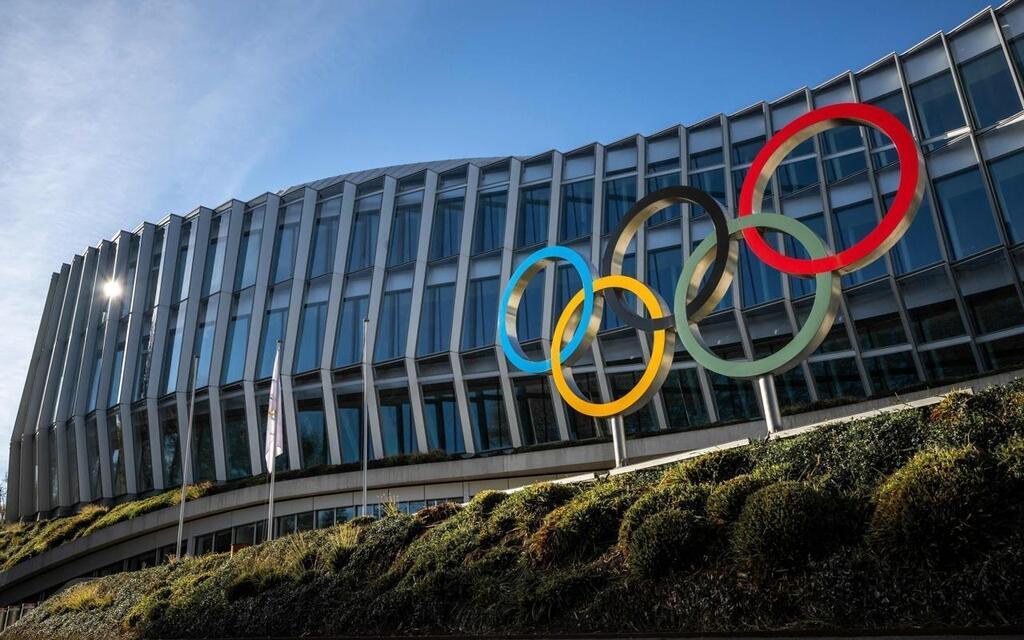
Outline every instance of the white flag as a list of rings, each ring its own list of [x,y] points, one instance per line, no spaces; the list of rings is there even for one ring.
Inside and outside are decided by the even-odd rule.
[[[265,459],[268,471],[273,471],[276,457],[284,452],[284,439],[282,419],[281,377],[280,366],[281,362],[280,344],[278,344],[270,390],[265,445]]]

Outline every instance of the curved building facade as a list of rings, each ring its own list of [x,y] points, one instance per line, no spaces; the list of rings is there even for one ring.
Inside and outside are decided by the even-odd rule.
[[[265,472],[262,449],[269,381],[278,340],[283,346],[286,449],[279,468],[297,470],[360,462],[362,420],[369,420],[369,455],[376,460],[441,451],[445,461],[374,469],[376,487],[428,486],[410,505],[468,497],[467,481],[547,477],[601,467],[608,425],[569,410],[546,379],[511,369],[495,343],[499,295],[519,260],[545,243],[570,246],[596,265],[608,234],[637,198],[664,186],[689,183],[711,194],[731,213],[747,168],[767,137],[804,112],[822,105],[859,100],[897,114],[917,139],[926,160],[928,178],[924,202],[909,232],[886,257],[844,279],[840,319],[816,354],[775,380],[784,412],[872,399],[1018,367],[1024,362],[1024,96],[1024,5],[1013,3],[980,13],[949,33],[938,33],[906,52],[775,100],[665,131],[528,157],[481,158],[405,165],[342,175],[141,225],[85,250],[53,273],[11,444],[8,515],[11,520],[55,516],[92,502],[114,502],[175,487],[180,483],[192,378],[197,386],[190,478],[225,483]],[[891,142],[870,130],[846,126],[817,136],[792,152],[773,178],[762,208],[800,218],[837,250],[851,245],[877,223],[895,189],[899,169]],[[761,408],[754,385],[702,370],[680,348],[665,386],[647,408],[626,418],[627,431],[652,438],[649,452],[686,450],[735,438],[737,425],[757,424]],[[781,276],[743,249],[731,293],[701,328],[706,341],[723,358],[752,358],[770,353],[792,336],[809,310],[813,282]],[[711,230],[707,216],[694,205],[664,209],[638,234],[624,267],[670,300],[685,254]],[[648,339],[606,311],[598,341],[575,369],[579,385],[594,398],[608,400],[628,390],[645,366]],[[554,319],[579,284],[573,271],[547,268],[527,289],[517,322],[527,353],[546,354]],[[330,486],[316,479],[290,481],[292,498],[353,492],[359,479],[342,468]],[[772,241],[791,254],[797,250],[781,237]]]

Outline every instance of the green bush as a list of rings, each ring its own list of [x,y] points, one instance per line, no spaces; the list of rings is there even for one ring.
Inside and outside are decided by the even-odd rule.
[[[704,563],[715,540],[715,530],[705,517],[685,509],[671,508],[653,514],[642,522],[631,537],[628,544],[628,568],[643,578],[656,578],[674,570],[690,568]]]
[[[661,485],[684,484],[717,483],[750,471],[754,464],[749,447],[738,447],[713,452],[681,462],[667,469],[661,479]]]
[[[658,513],[672,509],[684,510],[698,514],[704,514],[705,504],[711,491],[711,484],[661,484],[639,497],[625,512],[619,529],[618,544],[628,545],[633,534],[647,519]]]
[[[522,536],[531,535],[540,527],[545,517],[554,509],[562,505],[578,492],[577,488],[567,484],[539,483],[524,488],[511,494],[493,509],[482,534],[491,539],[499,538],[514,532]]]
[[[808,482],[782,481],[759,489],[748,497],[732,530],[730,544],[737,561],[747,568],[758,570],[798,568],[803,567],[810,558],[823,556],[833,550],[849,532],[850,523],[843,515],[843,509],[835,504],[836,496],[828,495]]]
[[[1024,380],[1018,379],[1004,387],[990,387],[972,394],[965,391],[955,391],[945,396],[941,402],[933,407],[930,413],[928,436],[928,445],[940,448],[951,448],[973,445],[984,451],[994,449],[1015,435],[1024,435]]]
[[[2,568],[6,570],[27,559],[41,554],[75,537],[78,532],[89,525],[100,516],[107,512],[106,508],[93,505],[87,505],[78,514],[45,522],[35,529],[30,537],[26,538],[24,542],[8,556]]]
[[[975,446],[967,445],[956,448],[947,448],[920,452],[906,465],[890,476],[878,489],[875,500],[876,506],[870,522],[869,537],[877,551],[888,557],[919,560],[924,558],[951,559],[957,554],[968,551],[983,535],[992,508],[983,457]]]
[[[737,520],[749,495],[765,486],[770,482],[752,474],[742,474],[715,486],[708,496],[706,506],[706,513],[709,519],[721,523],[731,523]]]
[[[999,470],[1014,486],[1024,483],[1024,436],[1014,434],[1007,442],[996,449],[995,456]]]

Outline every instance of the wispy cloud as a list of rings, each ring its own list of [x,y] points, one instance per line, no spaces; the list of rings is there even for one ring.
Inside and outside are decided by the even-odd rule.
[[[184,213],[201,204],[216,206],[231,197],[250,197],[281,185],[248,185],[249,175],[281,142],[288,122],[301,117],[306,102],[294,91],[329,43],[335,55],[339,39],[364,47],[373,44],[355,28],[366,8],[347,5],[224,3],[51,3],[29,0],[6,4],[0,27],[0,236],[0,303],[4,329],[0,336],[0,477],[7,471],[7,447],[50,274],[85,247],[145,220],[156,220],[171,212]],[[358,65],[346,64],[340,72],[354,72]]]

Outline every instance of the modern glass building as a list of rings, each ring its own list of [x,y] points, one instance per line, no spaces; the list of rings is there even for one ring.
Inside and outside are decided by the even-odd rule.
[[[897,115],[918,140],[927,163],[927,190],[919,214],[904,239],[884,258],[844,279],[840,319],[816,354],[775,380],[784,413],[864,400],[1024,366],[1024,4],[1009,3],[871,66],[739,111],[646,135],[529,157],[476,158],[396,166],[337,176],[139,226],[84,250],[52,275],[10,448],[9,519],[50,517],[92,502],[110,503],[175,487],[182,479],[190,385],[197,385],[190,478],[225,483],[264,473],[262,449],[268,391],[277,341],[283,344],[286,453],[278,459],[281,470],[324,468],[361,461],[361,422],[369,419],[369,457],[379,460],[439,451],[447,455],[443,482],[570,472],[590,465],[580,445],[606,437],[607,424],[575,413],[560,400],[547,379],[511,369],[494,342],[500,292],[519,261],[542,244],[566,244],[597,265],[609,232],[639,196],[668,185],[693,184],[717,198],[731,216],[746,170],[768,136],[811,108],[839,102],[871,102]],[[889,140],[868,129],[848,127],[830,130],[795,149],[774,176],[762,209],[798,217],[838,251],[856,241],[878,222],[895,190],[899,168]],[[755,385],[706,372],[679,349],[668,381],[650,406],[626,418],[627,431],[646,437],[670,437],[678,451],[727,439],[730,426],[760,420]],[[759,358],[788,341],[809,311],[813,282],[782,276],[743,249],[731,293],[702,327],[704,338],[723,358]],[[703,210],[682,204],[660,212],[637,236],[624,268],[670,300],[684,257],[712,228]],[[606,311],[598,341],[575,369],[580,387],[605,402],[628,391],[645,366],[649,339]],[[529,354],[547,353],[554,320],[579,285],[575,272],[558,266],[532,281],[520,311],[519,332]],[[396,485],[408,485],[414,457],[380,472]],[[771,240],[792,256],[800,253],[787,237]],[[554,450],[541,470],[528,455]]]

